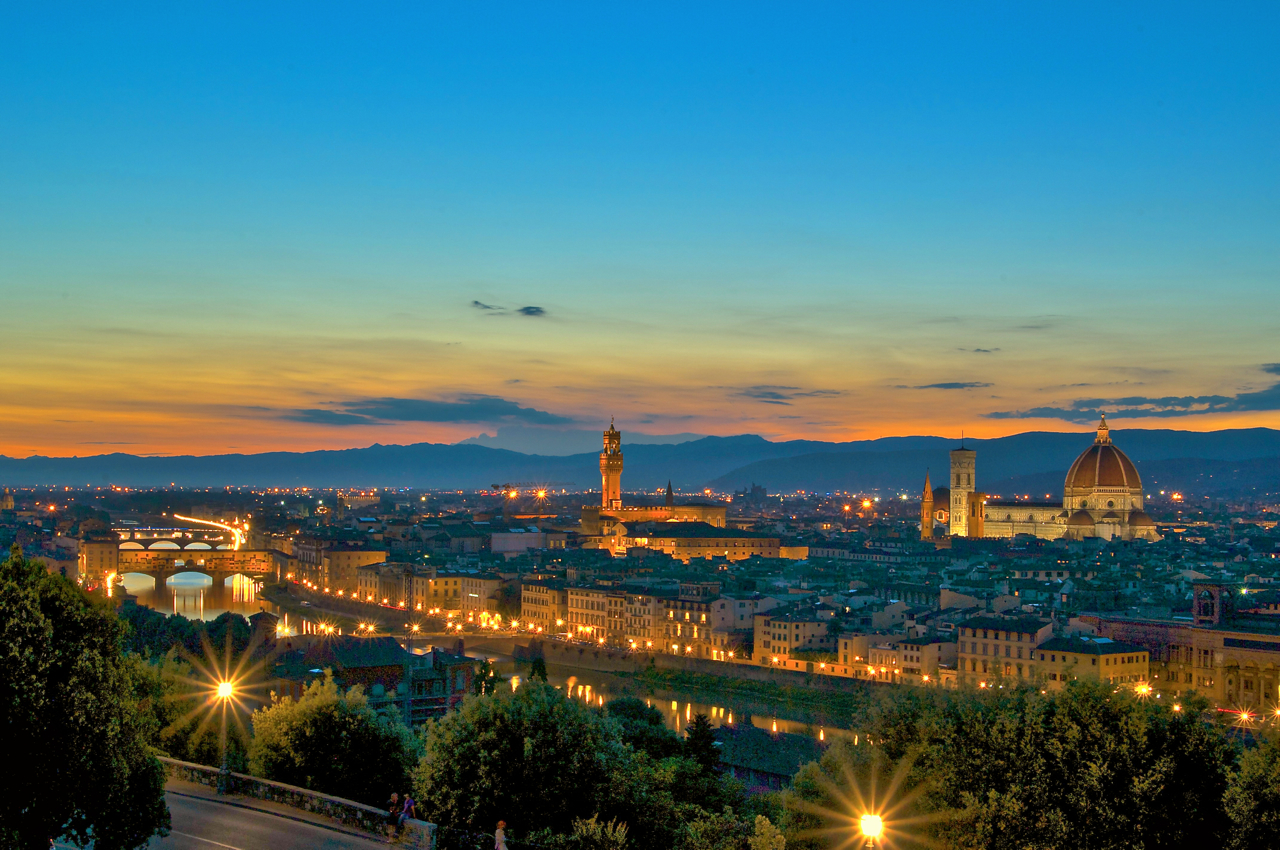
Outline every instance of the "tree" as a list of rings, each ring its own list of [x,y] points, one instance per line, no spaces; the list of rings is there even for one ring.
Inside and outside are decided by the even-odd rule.
[[[548,681],[548,674],[545,659],[539,655],[532,660],[529,675],[530,681],[539,680],[545,683]]]
[[[892,818],[911,820],[919,837],[956,850],[1044,850],[1063,847],[1088,847],[1103,850],[1221,845],[1227,823],[1222,801],[1233,750],[1223,735],[1202,721],[1203,701],[1184,697],[1181,711],[1098,684],[1079,682],[1054,695],[1028,688],[951,694],[896,702],[872,721],[874,746],[841,743],[832,747],[820,762],[801,769],[785,797],[788,844],[800,849],[847,815],[851,800],[864,799],[869,789],[893,787]]]
[[[756,815],[754,823],[753,833],[748,839],[749,850],[786,850],[786,839],[782,832],[770,822],[768,818],[762,815]]]
[[[1280,847],[1280,738],[1274,738],[1247,752],[1240,758],[1238,767],[1230,776],[1229,785],[1225,795],[1225,808],[1232,822],[1231,839],[1228,846],[1242,850],[1249,848]]]
[[[635,750],[647,752],[657,760],[679,754],[682,749],[682,742],[676,733],[667,727],[662,714],[638,698],[625,697],[612,700],[606,704],[607,715],[618,723],[624,743],[631,745]]]
[[[41,564],[24,559],[17,546],[0,566],[0,724],[12,749],[10,769],[0,772],[0,846],[24,848],[47,847],[50,837],[63,836],[82,847],[92,841],[98,850],[138,847],[155,834],[167,834],[169,814],[164,802],[165,771],[146,744],[151,727],[139,705],[120,648],[122,628],[113,613],[60,576],[51,576]]]
[[[958,848],[1046,848],[1071,846],[1101,848],[1156,848],[1219,844],[1227,823],[1222,801],[1233,751],[1222,735],[1202,723],[1203,702],[1184,698],[1182,712],[1120,693],[1105,685],[1079,682],[1052,696],[1028,688],[1006,697],[975,695],[958,697],[945,711],[940,732],[931,742],[927,763],[937,791],[931,796],[936,806],[958,812],[940,828],[940,836]]]
[[[412,768],[422,750],[410,730],[393,714],[383,717],[370,708],[362,691],[357,687],[342,694],[329,670],[324,677],[311,683],[299,699],[273,697],[271,704],[253,713],[254,735],[249,748],[249,771],[254,775],[373,805],[379,805],[393,792],[404,792],[409,786]]]
[[[172,651],[157,659],[148,655],[126,654],[125,661],[134,696],[147,719],[147,743],[159,753],[178,759],[213,766],[221,765],[222,745],[219,726],[207,722],[210,713],[202,708],[202,703],[207,703],[207,696],[201,697],[193,684],[195,674],[190,664],[180,659]],[[231,770],[241,772],[247,770],[248,736],[241,722],[228,726],[226,742],[228,763]]]
[[[473,691],[475,695],[487,695],[495,693],[499,686],[507,680],[498,675],[492,663],[487,658],[480,661],[473,683]]]
[[[532,682],[516,691],[468,698],[457,711],[429,723],[424,730],[425,753],[413,777],[420,804],[419,813],[435,822],[456,827],[489,828],[500,818],[525,835],[544,827],[563,834],[571,830],[575,819],[588,818],[600,812],[598,805],[611,768],[624,752],[616,726],[597,712],[548,685]]]
[[[698,763],[706,773],[718,771],[720,764],[719,750],[714,730],[706,714],[699,713],[694,716],[692,722],[686,729],[686,738],[684,744],[684,749],[686,756]]]

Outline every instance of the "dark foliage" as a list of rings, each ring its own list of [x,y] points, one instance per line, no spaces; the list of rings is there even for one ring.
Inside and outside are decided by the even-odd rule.
[[[9,747],[9,764],[0,774],[0,847],[47,847],[50,838],[61,836],[83,847],[91,841],[98,850],[138,847],[169,826],[169,814],[164,802],[164,770],[146,744],[151,723],[136,697],[127,665],[120,651],[121,625],[112,613],[60,576],[51,576],[41,564],[25,560],[16,549],[0,567],[0,724]]]

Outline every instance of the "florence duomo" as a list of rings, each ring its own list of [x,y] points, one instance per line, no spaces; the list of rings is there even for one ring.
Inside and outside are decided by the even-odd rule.
[[[1094,443],[1078,456],[1067,473],[1061,502],[992,499],[976,489],[976,451],[962,447],[951,451],[951,471],[947,487],[933,488],[927,473],[921,506],[921,537],[929,541],[949,536],[980,538],[1011,538],[1021,534],[1046,539],[1160,540],[1155,523],[1143,509],[1143,488],[1135,465],[1112,441],[1104,415],[1098,426]]]

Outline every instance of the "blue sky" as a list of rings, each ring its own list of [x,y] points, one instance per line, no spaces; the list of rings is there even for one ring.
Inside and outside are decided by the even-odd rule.
[[[1108,409],[1129,425],[1200,428],[1276,423],[1275,362],[1280,125],[1275,5],[789,4],[453,4],[422,5],[226,4],[216,9],[123,4],[5,7],[0,24],[0,260],[0,332],[15,353],[0,364],[0,452],[71,454],[108,443],[139,451],[218,451],[460,439],[506,426],[589,427],[613,413],[632,430],[848,438],[898,433],[985,433],[1086,427],[1072,411]]]

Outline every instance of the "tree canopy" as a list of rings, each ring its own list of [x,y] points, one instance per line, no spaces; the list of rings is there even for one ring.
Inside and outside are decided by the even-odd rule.
[[[608,716],[618,724],[622,740],[638,751],[646,752],[657,759],[679,754],[683,748],[678,735],[666,726],[663,715],[640,699],[633,697],[623,697],[609,701],[605,707]]]
[[[598,713],[545,684],[532,682],[511,695],[471,697],[456,711],[427,725],[425,732],[425,753],[414,775],[423,815],[444,824],[487,829],[502,818],[526,831],[546,827],[562,832],[571,832],[575,817],[591,817],[597,810],[600,791],[621,748],[617,728]]]
[[[116,617],[64,578],[50,575],[41,563],[25,560],[16,548],[0,566],[0,723],[11,746],[11,764],[0,775],[0,845],[14,847],[47,847],[50,838],[62,836],[82,846],[92,841],[97,850],[137,847],[169,827],[169,814],[164,802],[165,771],[147,746],[152,720],[140,706],[120,646],[122,628]]]
[[[908,846],[912,837],[960,850],[1034,850],[1067,847],[1115,848],[1171,848],[1187,846],[1221,846],[1229,830],[1223,799],[1235,750],[1225,737],[1202,719],[1203,702],[1184,700],[1180,710],[1105,686],[1081,682],[1052,695],[1034,689],[906,697],[881,712],[868,741],[832,747],[820,762],[806,767],[797,776],[786,798],[788,833],[799,847],[821,847],[823,831],[848,820],[873,787],[895,786],[892,799],[875,802],[892,810],[885,824],[912,823],[912,828],[897,843]]]
[[[254,775],[373,805],[380,805],[392,791],[402,793],[409,788],[410,773],[421,752],[417,740],[396,715],[383,716],[371,709],[358,686],[343,694],[328,671],[324,678],[312,682],[298,699],[273,697],[272,703],[253,714],[253,734],[248,753],[249,771]]]

